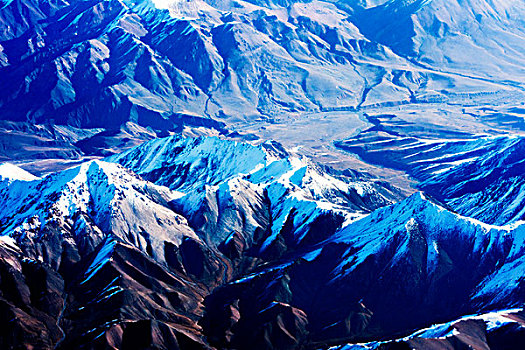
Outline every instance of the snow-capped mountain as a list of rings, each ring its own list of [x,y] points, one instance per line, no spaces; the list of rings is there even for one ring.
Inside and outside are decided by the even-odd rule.
[[[525,2],[515,0],[0,0],[0,349],[407,349],[519,349],[525,346],[525,247],[523,153],[525,77]]]
[[[124,242],[130,243],[145,251],[160,261],[164,261],[164,245],[166,241],[178,246],[184,237],[198,238],[183,217],[174,213],[167,204],[179,195],[177,193],[141,180],[127,170],[114,164],[100,161],[93,161],[59,173],[51,174],[41,179],[31,179],[20,169],[15,166],[3,165],[2,168],[10,167],[17,178],[4,180],[1,185],[1,234],[11,236],[24,243],[24,248],[29,257],[42,260],[52,265],[60,264],[61,249],[57,248],[58,252],[42,252],[41,249],[52,249],[57,247],[41,247],[39,243],[43,229],[54,227],[65,234],[74,236],[68,238],[72,246],[81,245],[80,253],[84,255],[91,252],[109,233]]]
[[[350,222],[370,211],[400,198],[399,190],[380,182],[354,179],[343,176],[336,177],[324,172],[322,168],[306,159],[290,154],[277,143],[268,142],[259,146],[210,138],[183,138],[173,137],[151,141],[131,150],[109,158],[109,161],[117,162],[155,183],[183,193],[181,197],[173,201],[174,205],[193,222],[202,222],[207,226],[204,231],[209,231],[213,222],[214,227],[212,241],[222,241],[234,231],[243,232],[247,226],[252,226],[251,231],[260,226],[249,218],[258,216],[259,211],[268,211],[271,224],[270,235],[263,244],[262,249],[266,249],[272,244],[287,221],[296,235],[292,240],[298,242],[303,239],[312,226],[319,225],[319,220],[334,214],[332,227],[326,222],[326,235],[344,223]],[[227,215],[220,214],[233,205],[234,210]],[[315,240],[321,238],[306,237]]]
[[[94,161],[38,179],[12,165],[3,165],[0,200],[2,205],[1,269],[17,279],[1,279],[2,290],[18,290],[1,296],[8,315],[19,315],[5,344],[47,344],[64,348],[127,348],[140,343],[142,347],[245,348],[312,348],[409,335],[415,330],[475,313],[522,307],[524,301],[525,233],[522,223],[496,227],[452,212],[420,193],[392,205],[399,197],[394,188],[355,174],[353,178],[335,173],[290,152],[274,141],[257,146],[212,137],[188,138],[173,136],[151,141],[103,161]],[[519,329],[511,328],[506,337],[520,337]]]
[[[455,321],[442,324],[438,324],[428,328],[420,330],[407,337],[393,341],[385,342],[375,342],[363,344],[351,344],[343,346],[330,348],[334,350],[347,350],[380,349],[390,346],[401,346],[405,345],[413,349],[440,348],[454,348],[466,346],[472,348],[502,348],[514,344],[518,344],[523,341],[524,333],[524,316],[522,310],[501,310],[503,311],[494,312],[478,315],[472,315],[463,317]],[[512,342],[509,341],[508,334],[513,334]]]
[[[64,317],[64,329],[38,323],[34,328],[39,335],[32,337],[27,333],[6,340],[6,345],[18,342],[56,344],[66,347],[83,346],[94,340],[111,343],[112,332],[120,333],[118,342],[125,342],[124,329],[137,320],[156,320],[150,332],[156,332],[157,327],[171,329],[166,341],[171,342],[188,335],[195,343],[203,343],[203,332],[196,323],[203,313],[203,298],[216,286],[249,272],[256,266],[292,254],[324,239],[343,225],[376,208],[400,198],[395,189],[378,182],[328,174],[315,164],[290,154],[277,143],[268,143],[260,147],[214,138],[195,138],[170,137],[152,141],[106,161],[90,161],[79,166],[38,178],[11,164],[1,165],[2,180],[0,184],[1,230],[6,246],[6,264],[18,266],[20,280],[15,287],[24,289],[30,277],[21,266],[29,265],[44,269],[55,282],[51,290],[45,290],[60,300],[60,312],[50,311],[40,303],[8,298],[6,306],[13,313],[21,306],[27,312],[16,327],[26,327],[43,313],[55,325]],[[144,298],[144,290],[155,295],[157,299]],[[117,161],[135,170],[142,178],[120,165]],[[166,309],[162,316],[153,316],[160,309]],[[169,303],[159,302],[157,298],[169,298]],[[298,185],[303,181],[310,185],[304,188]],[[60,329],[70,335],[60,336]],[[135,261],[133,268],[128,261]],[[156,184],[143,179],[155,180]]]
[[[271,346],[262,338],[266,334],[272,334],[265,318],[258,320],[258,316],[273,308],[295,314],[287,327],[303,321],[308,332],[300,334],[296,340],[310,342],[321,348],[332,343],[354,342],[381,337],[393,338],[397,334],[408,334],[412,330],[474,313],[522,306],[524,297],[523,260],[525,246],[523,226],[490,226],[470,218],[459,216],[430,201],[419,193],[397,204],[377,210],[368,216],[347,226],[328,239],[302,255],[289,260],[283,259],[280,263],[222,287],[209,298],[208,312],[229,326],[217,331],[212,323],[208,324],[211,339],[216,340],[219,347],[246,347],[255,336],[263,349]],[[238,310],[240,317],[233,319],[230,314],[219,311],[225,304]],[[259,333],[259,328],[248,334],[244,334],[255,323],[270,333]],[[234,333],[233,338],[225,337],[230,332]],[[214,317],[209,322],[217,322]]]
[[[13,180],[28,181],[36,180],[39,178],[32,174],[12,164],[8,163],[2,163],[0,166],[0,178],[4,181],[15,181]]]

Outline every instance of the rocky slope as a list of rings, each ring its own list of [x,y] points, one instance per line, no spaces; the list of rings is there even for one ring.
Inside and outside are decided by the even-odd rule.
[[[194,223],[205,225],[204,230],[214,232],[212,241],[222,240],[233,231],[243,232],[249,226],[258,227],[250,218],[259,216],[261,211],[268,211],[271,226],[270,235],[263,245],[263,250],[270,247],[287,221],[297,233],[294,241],[302,240],[311,226],[326,225],[328,232],[319,234],[327,235],[341,224],[350,222],[367,212],[401,198],[400,192],[392,186],[359,174],[331,174],[321,167],[304,158],[289,153],[276,142],[268,142],[256,147],[248,144],[226,141],[214,138],[185,139],[177,136],[153,141],[107,159],[131,169],[148,180],[186,194],[172,203]],[[327,213],[336,214],[331,218],[327,218]],[[321,237],[307,239],[317,240]]]
[[[524,340],[524,320],[523,310],[507,310],[505,311],[495,312],[473,316],[467,316],[455,321],[447,323],[435,325],[429,328],[421,330],[407,337],[393,341],[385,342],[378,342],[352,345],[352,344],[339,347],[334,347],[331,349],[346,350],[406,348],[415,349],[439,349],[462,348],[466,347],[484,349],[504,349],[522,344]]]
[[[398,199],[394,189],[357,174],[330,174],[319,166],[289,152],[273,141],[257,146],[216,139],[172,137],[151,141],[105,161],[94,161],[39,179],[14,166],[4,165],[0,168],[1,231],[2,300],[6,313],[4,347],[22,344],[43,348],[240,348],[283,349],[324,348],[333,345],[404,336],[434,323],[447,322],[469,314],[521,307],[524,301],[524,233],[522,225],[492,226],[454,213],[419,193],[398,203],[384,206]],[[468,321],[466,326],[450,325],[468,334],[474,332],[485,342],[492,337],[520,342],[520,326],[485,335],[482,322]],[[460,335],[444,333],[449,345]]]
[[[0,0],[0,349],[429,349],[503,349],[524,347],[525,245],[523,174],[525,6],[522,0],[191,0]]]
[[[522,157],[524,140],[522,136],[505,136],[489,137],[485,135],[458,135],[455,140],[411,137],[403,135],[393,135],[389,131],[372,128],[351,139],[337,143],[340,148],[358,154],[368,161],[403,170],[418,180],[420,188],[448,205],[454,210],[464,215],[476,218],[486,223],[502,225],[523,220],[523,161]]]
[[[403,202],[381,209],[335,233],[331,238],[310,249],[307,253],[285,259],[271,267],[223,286],[206,299],[209,318],[205,318],[210,340],[219,347],[245,347],[255,338],[262,348],[270,348],[272,339],[285,330],[271,326],[271,322],[260,315],[267,313],[281,317],[297,327],[296,343],[314,344],[319,348],[343,342],[393,337],[433,323],[457,318],[463,315],[488,310],[522,306],[524,294],[523,273],[523,227],[491,227],[471,219],[454,214],[428,200],[418,193]],[[234,318],[224,310],[224,305],[237,309],[241,316]],[[217,330],[212,324],[221,316],[226,329]],[[261,328],[253,329],[255,323]]]

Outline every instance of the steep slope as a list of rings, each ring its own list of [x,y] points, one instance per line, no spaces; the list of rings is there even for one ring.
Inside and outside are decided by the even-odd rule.
[[[222,124],[206,118],[200,106],[204,106],[206,99],[191,77],[178,68],[179,58],[173,58],[175,65],[163,54],[148,46],[152,37],[158,39],[166,34],[152,32],[159,23],[172,22],[167,14],[156,10],[151,6],[130,8],[128,4],[118,1],[78,1],[50,5],[46,2],[18,0],[4,4],[0,10],[1,25],[4,35],[0,43],[3,60],[0,72],[2,88],[1,101],[2,119],[18,122],[7,126],[6,138],[10,138],[9,132],[12,128],[21,129],[17,123],[42,124],[41,128],[49,128],[48,123],[64,125],[71,135],[62,138],[58,135],[50,139],[62,142],[58,145],[69,149],[61,152],[55,149],[48,157],[63,158],[79,157],[86,153],[91,154],[114,152],[109,145],[100,149],[86,148],[85,144],[74,146],[77,141],[108,129],[113,133],[128,121],[160,132],[168,130],[182,131],[183,125],[202,126],[223,130]],[[136,140],[150,139],[152,130],[142,131],[127,135]],[[174,24],[164,29],[175,38],[185,28]],[[75,128],[99,130],[82,137],[74,137]],[[29,139],[37,132],[28,129],[21,137],[27,138],[29,143],[39,142]],[[17,158],[31,158],[31,152],[28,148],[25,153],[20,154]],[[181,36],[191,44],[195,38]],[[131,147],[125,144],[118,149]]]
[[[17,264],[27,263],[36,268],[52,270],[62,285],[57,293],[61,312],[46,315],[55,328],[37,323],[28,328],[25,324],[39,315],[40,306],[31,295],[21,301],[9,299],[5,309],[14,314],[20,307],[27,315],[14,329],[29,342],[39,333],[50,347],[72,348],[132,347],[140,329],[141,343],[168,348],[189,346],[206,347],[202,328],[197,323],[204,310],[203,300],[215,287],[251,271],[257,266],[311,245],[334,232],[342,225],[345,218],[358,217],[375,206],[383,205],[391,200],[376,191],[376,187],[392,198],[396,198],[395,190],[381,187],[379,183],[356,181],[346,183],[326,174],[307,161],[292,157],[276,143],[269,143],[262,147],[211,138],[190,139],[171,137],[149,142],[122,155],[122,162],[127,161],[146,176],[171,185],[175,190],[145,181],[119,164],[95,161],[41,178],[34,177],[13,165],[3,164],[0,192],[2,235],[17,253]],[[323,182],[322,192],[299,196],[301,190],[288,178],[302,179],[296,175]],[[266,188],[273,185],[282,191],[294,191],[297,198],[288,195],[281,201],[277,193],[269,197]],[[279,242],[273,250],[264,247],[267,240]],[[276,240],[273,232],[287,236],[286,241]],[[17,342],[16,338],[6,338],[6,347]],[[255,181],[242,180],[250,172]],[[21,275],[21,288],[26,288]]]
[[[264,231],[264,242],[260,251],[271,251],[278,256],[287,245],[297,245],[303,240],[314,242],[326,237],[344,223],[350,222],[370,211],[400,198],[399,191],[384,183],[364,178],[331,175],[306,159],[290,154],[277,143],[269,142],[256,146],[212,138],[184,138],[172,136],[168,138],[151,141],[131,150],[107,159],[129,168],[148,180],[186,194],[174,200],[176,209],[190,219],[191,223],[205,232],[213,232],[213,237],[207,238],[215,244],[224,240],[234,231],[244,232],[250,226],[249,232],[270,225]],[[262,227],[251,219],[259,217],[261,212],[266,212],[268,223]],[[284,230],[283,225],[289,230],[289,243],[276,240]],[[252,240],[252,234],[243,237],[247,242]]]
[[[0,0],[0,161],[17,161],[0,164],[0,348],[69,349],[243,349],[382,348],[493,349],[524,346],[525,242],[523,175],[525,4],[519,0],[192,0]],[[410,185],[408,174],[424,192],[407,197],[394,184]],[[306,158],[306,154],[348,170],[338,171]],[[365,173],[372,169],[390,184]],[[353,154],[344,157],[332,144]]]
[[[60,274],[48,266],[33,264],[29,261],[21,258],[21,251],[14,241],[3,235],[0,239],[0,310],[0,324],[2,324],[0,344],[3,348],[24,347],[44,348],[51,349],[56,342],[63,336],[59,323],[64,303],[64,281]]]
[[[114,164],[97,161],[93,161],[60,173],[51,174],[42,179],[4,180],[0,189],[2,234],[8,234],[24,243],[25,253],[35,259],[39,258],[54,266],[60,264],[61,247],[40,247],[41,231],[48,226],[56,226],[60,229],[74,232],[73,245],[79,245],[83,255],[88,253],[102,241],[109,233],[124,242],[128,242],[145,251],[160,261],[164,261],[164,241],[179,245],[184,236],[199,240],[184,218],[170,210],[167,203],[178,194],[139,179],[127,170]]]
[[[427,292],[422,294],[427,300],[437,296],[446,297],[447,293],[438,289],[453,287],[453,278],[457,278],[455,291],[448,291],[455,294],[455,298],[461,299],[461,289],[466,288],[465,302],[478,307],[490,307],[519,305],[523,296],[523,283],[519,267],[523,262],[523,243],[524,233],[522,225],[493,226],[453,213],[434,203],[419,192],[403,202],[377,211],[343,230],[334,237],[334,242],[345,242],[358,251],[334,270],[336,280],[350,274],[371,255],[385,249],[382,245],[394,244],[396,248],[391,250],[393,254],[387,263],[389,267],[400,269],[400,273],[407,268],[406,264],[412,265],[423,278],[420,287],[431,289]],[[475,267],[477,271],[467,278],[464,274]],[[442,283],[452,283],[446,287]]]
[[[168,105],[170,99],[174,105],[180,104],[177,112],[181,112],[188,96],[182,86],[188,78],[174,67],[169,66],[140,40],[149,32],[141,24],[141,18],[129,9],[127,5],[118,1],[93,1],[89,2],[75,2],[61,10],[60,14],[34,24],[34,28],[24,33],[27,37],[22,36],[14,37],[3,47],[8,61],[6,67],[2,69],[3,83],[10,88],[3,91],[2,104],[5,119],[45,122],[53,119],[55,123],[83,127],[94,127],[114,128],[127,121],[133,121],[143,125],[151,125],[161,128],[162,122],[176,124],[177,120],[169,121],[158,111],[174,114],[173,106]],[[18,6],[38,10],[40,2],[19,3],[15,1],[10,3],[1,10],[7,13]],[[27,41],[38,43],[28,52]],[[175,96],[172,84],[180,80]],[[138,61],[143,63],[133,69],[132,64]],[[110,121],[105,116],[109,113],[114,114]],[[29,103],[19,103],[22,99]]]
[[[207,286],[188,282],[188,277],[167,269],[148,257],[146,253],[121,242],[107,241],[99,246],[95,252],[81,259],[72,247],[65,248],[58,271],[48,264],[26,257],[14,241],[3,235],[0,244],[0,267],[1,283],[0,306],[2,310],[0,321],[2,325],[0,342],[4,348],[16,348],[23,347],[43,349],[96,349],[105,348],[134,349],[152,346],[163,349],[180,349],[185,348],[208,349],[203,341],[200,328],[196,323],[201,311],[203,298],[207,292]],[[47,235],[55,235],[55,239],[43,238],[40,243],[49,247],[56,243],[60,230],[47,230]],[[62,237],[62,242],[65,246],[71,237]]]
[[[257,339],[258,349],[270,348],[269,339],[278,338],[281,330],[271,323],[272,316],[282,319],[285,325],[294,324],[304,331],[297,334],[296,341],[300,344],[314,344],[320,349],[332,344],[400,335],[433,323],[452,320],[467,314],[497,309],[522,306],[525,298],[523,276],[524,226],[510,227],[488,226],[477,221],[454,214],[416,194],[403,202],[378,210],[366,217],[349,225],[307,253],[288,259],[221,287],[206,299],[206,314],[202,323],[211,343],[219,347],[244,347]],[[223,328],[216,328],[217,318],[222,319]],[[228,308],[232,308],[238,316],[233,317]]]
[[[410,137],[402,135],[395,135],[386,130],[370,130],[354,138],[337,143],[340,148],[358,154],[367,161],[403,170],[419,181],[419,187],[460,213],[488,223],[502,225],[524,219],[523,206],[523,162],[522,157],[524,140],[522,136],[506,136],[488,137],[484,135],[460,135],[455,139],[439,139]]]
[[[191,347],[206,348],[201,329],[196,323],[202,314],[202,301],[209,291],[231,275],[231,268],[224,257],[208,248],[189,225],[187,219],[171,210],[169,202],[181,194],[142,180],[130,171],[116,164],[99,161],[92,161],[70,169],[41,178],[32,177],[14,165],[2,165],[2,179],[0,183],[1,223],[2,243],[0,267],[2,271],[1,288],[4,316],[20,320],[12,324],[12,319],[2,319],[2,345],[8,348],[25,344],[45,349],[58,348],[73,348],[96,349],[103,347],[135,348],[138,335],[143,348],[150,345],[167,349]]]
[[[195,347],[278,349],[319,348],[352,342],[398,337],[411,334],[416,329],[480,312],[521,307],[525,300],[525,288],[522,271],[525,264],[524,226],[520,224],[493,226],[453,213],[419,193],[398,203],[371,211],[396,198],[393,190],[360,175],[331,174],[307,160],[291,154],[274,141],[257,146],[212,138],[185,138],[174,136],[149,142],[106,160],[89,162],[78,167],[36,179],[9,165],[11,177],[1,180],[2,228],[5,256],[0,265],[6,271],[2,289],[6,313],[23,315],[19,323],[1,329],[14,330],[30,344],[44,340],[47,348],[108,348],[157,347],[161,349]],[[484,342],[483,324],[474,322],[461,332],[475,332]],[[47,276],[45,285],[33,286],[32,270]],[[514,330],[500,333],[498,339],[520,339]],[[7,347],[17,342],[17,337],[4,337]],[[131,167],[145,179],[115,162]]]
[[[386,349],[394,347],[400,348],[404,346],[414,349],[424,349],[428,348],[439,349],[461,348],[466,346],[472,348],[499,349],[504,349],[509,347],[518,346],[524,342],[524,319],[523,310],[507,310],[503,311],[495,312],[473,316],[467,316],[455,321],[443,324],[434,325],[429,328],[418,331],[408,337],[394,341],[384,342],[376,342],[365,344],[351,344],[339,347],[334,347],[331,349],[344,350],[375,349]]]

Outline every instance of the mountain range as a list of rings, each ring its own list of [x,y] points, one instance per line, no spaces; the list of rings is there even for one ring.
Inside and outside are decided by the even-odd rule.
[[[523,274],[525,243],[523,225],[519,222],[496,227],[458,214],[420,192],[400,201],[402,194],[385,182],[328,171],[270,141],[259,146],[207,137],[195,138],[170,137],[154,140],[104,160],[97,160],[39,178],[13,165],[1,166],[2,240],[2,299],[11,330],[3,338],[4,346],[55,346],[59,348],[247,348],[320,348],[343,343],[395,337],[432,324],[456,319],[475,313],[509,309],[509,321],[493,324],[481,317],[464,331],[479,334],[475,340],[505,344],[507,337],[523,338],[523,320],[519,313],[525,293]],[[440,335],[417,333],[403,341],[442,337],[448,342],[456,341],[457,331]]]
[[[519,107],[524,93],[524,6],[521,0],[498,1],[474,0],[457,2],[429,1],[175,1],[161,2],[120,0],[56,2],[33,0],[4,1],[0,11],[0,67],[3,159],[30,162],[35,173],[64,169],[47,163],[43,159],[57,159],[59,163],[92,156],[107,156],[153,138],[175,132],[193,136],[218,135],[251,141],[273,139],[290,148],[302,146],[303,153],[348,167],[348,162],[330,145],[331,141],[351,136],[371,124],[361,114],[393,111],[399,117],[437,138],[440,128],[474,134],[510,128],[504,118],[496,118],[488,130],[486,119],[476,117],[480,106],[505,115]],[[318,126],[320,133],[312,133],[310,125]],[[431,114],[446,115],[446,120]]]
[[[0,349],[520,349],[525,343],[525,228],[524,193],[525,2],[518,0],[111,0],[0,0]]]

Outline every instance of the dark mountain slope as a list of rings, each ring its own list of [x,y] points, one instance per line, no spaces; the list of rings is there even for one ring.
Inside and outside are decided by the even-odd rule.
[[[327,174],[319,167],[286,151],[274,142],[259,147],[211,138],[187,139],[172,137],[147,143],[109,160],[123,163],[157,184],[146,181],[118,164],[96,161],[38,179],[16,167],[3,165],[0,197],[4,254],[0,267],[5,268],[2,291],[7,313],[23,315],[16,324],[0,328],[12,330],[16,337],[4,337],[7,348],[22,338],[46,348],[193,348],[318,348],[360,341],[399,337],[435,323],[448,322],[468,314],[521,307],[525,300],[523,276],[523,225],[491,226],[451,212],[419,193],[396,204],[370,211],[388,203],[393,190],[368,180]],[[521,339],[518,327],[489,333],[508,339]],[[35,272],[45,277],[33,278]]]

